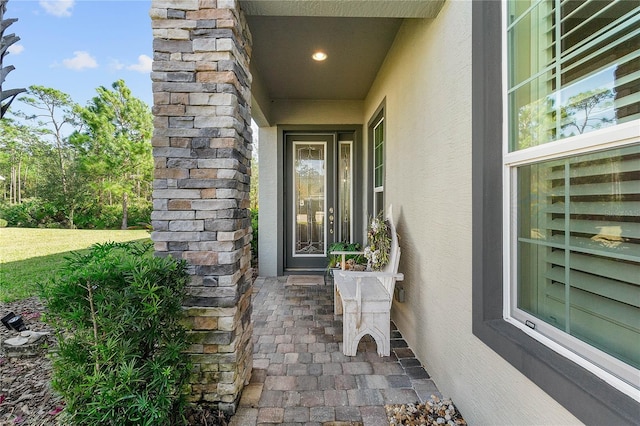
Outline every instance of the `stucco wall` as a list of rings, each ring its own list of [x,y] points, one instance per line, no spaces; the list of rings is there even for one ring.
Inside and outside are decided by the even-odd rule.
[[[310,101],[308,100],[285,100],[279,99],[273,101],[270,106],[272,121],[277,124],[302,124],[307,125],[312,124],[350,124],[359,123],[362,117],[363,109],[363,101],[343,101],[321,100]]]
[[[472,335],[472,282],[471,123],[471,1],[447,1],[436,20],[408,20],[404,23],[365,103],[365,123],[386,97],[386,171],[385,194],[387,204],[392,202],[403,249],[400,269],[405,275],[406,304],[395,302],[392,315],[402,333],[445,395],[452,397],[470,424],[580,424],[577,419]]]
[[[277,276],[277,237],[282,231],[278,226],[277,214],[281,209],[282,197],[278,179],[278,169],[282,167],[282,159],[277,148],[277,127],[260,127],[259,132],[259,199],[258,247],[259,261],[259,272],[261,276]]]

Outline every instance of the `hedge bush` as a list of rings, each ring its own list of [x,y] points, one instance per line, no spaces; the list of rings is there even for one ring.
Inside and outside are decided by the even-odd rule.
[[[50,228],[67,228],[71,225],[64,211],[54,205],[39,198],[29,198],[18,204],[12,204],[0,202],[0,217],[6,220],[9,226],[31,228],[39,227]],[[121,204],[108,205],[90,204],[75,210],[73,227],[84,229],[120,229],[122,221],[123,212]],[[128,212],[128,224],[132,227],[139,227],[150,222],[150,218],[153,207],[151,201],[143,200],[132,200],[129,205]]]
[[[37,198],[29,198],[18,204],[6,204],[4,203],[0,205],[0,216],[8,222],[8,226],[15,227],[23,227],[27,228],[44,227],[53,223],[59,223],[65,220],[63,213],[59,211],[52,205]]]
[[[182,352],[187,346],[186,333],[181,324],[183,317],[181,305],[189,278],[185,262],[167,258],[153,257],[150,244],[134,243],[107,243],[94,245],[88,254],[75,253],[44,292],[47,303],[49,319],[56,329],[59,347],[54,357],[53,386],[66,402],[63,424],[90,425],[162,425],[183,424],[185,399],[183,390],[190,370],[186,357]]]
[[[252,258],[255,262],[258,258],[258,221],[259,213],[258,209],[251,209],[251,224],[253,233],[251,242]]]

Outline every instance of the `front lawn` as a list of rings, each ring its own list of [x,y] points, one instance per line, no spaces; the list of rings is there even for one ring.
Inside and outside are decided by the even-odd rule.
[[[0,302],[4,303],[29,297],[38,294],[38,283],[46,284],[51,277],[63,263],[65,258],[70,252],[88,249],[91,245],[108,241],[123,242],[127,241],[149,239],[149,233],[145,230],[79,230],[24,228],[0,228]]]

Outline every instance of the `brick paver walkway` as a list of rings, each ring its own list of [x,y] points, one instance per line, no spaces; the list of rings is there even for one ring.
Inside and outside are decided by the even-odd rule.
[[[424,401],[434,394],[440,396],[438,389],[397,330],[392,325],[391,357],[378,357],[375,342],[367,336],[361,341],[356,357],[345,357],[342,352],[342,317],[333,315],[333,285],[315,286],[286,286],[286,278],[260,278],[254,283],[253,316],[254,361],[251,382],[245,387],[236,415],[232,417],[231,426],[243,426],[265,424],[279,424],[336,425],[340,424],[389,425],[383,405]]]

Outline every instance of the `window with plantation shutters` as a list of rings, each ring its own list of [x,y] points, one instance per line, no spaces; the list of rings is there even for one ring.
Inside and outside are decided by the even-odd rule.
[[[640,119],[640,9],[638,1],[578,0],[551,0],[535,1],[518,0],[508,2],[508,53],[510,60],[508,73],[509,131],[509,151],[515,151],[631,121]]]
[[[384,158],[385,144],[384,117],[381,112],[379,119],[373,127],[373,186],[374,191],[373,198],[375,215],[384,212],[384,180],[385,176],[384,171]]]
[[[628,393],[640,390],[640,1],[517,0],[507,2],[506,13],[507,45],[507,145],[504,150],[505,178],[505,213],[510,219],[506,229],[505,278],[507,295],[505,317],[559,351],[581,359],[581,363]]]
[[[636,145],[589,154],[542,162],[518,167],[518,210],[517,223],[518,281],[516,307],[565,333],[591,345],[634,368],[640,367],[640,147]],[[624,375],[624,368],[618,373]]]

